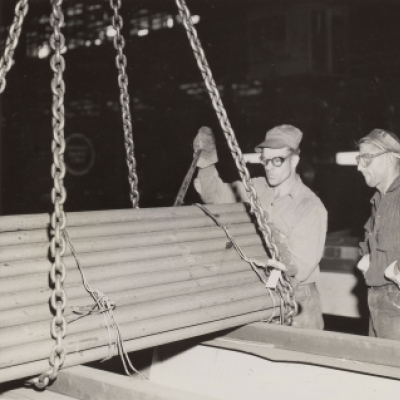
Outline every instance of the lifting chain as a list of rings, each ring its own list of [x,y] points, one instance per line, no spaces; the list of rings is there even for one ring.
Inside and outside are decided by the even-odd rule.
[[[5,47],[4,54],[0,60],[0,93],[4,92],[6,85],[6,74],[11,68],[13,64],[13,56],[18,43],[21,32],[24,19],[28,11],[28,0],[20,0],[17,4],[15,8],[15,14],[13,22],[9,29],[9,34],[7,38]]]
[[[122,109],[122,118],[126,153],[128,169],[128,176],[130,188],[130,197],[134,208],[138,208],[139,199],[138,186],[138,178],[136,170],[137,164],[134,154],[134,145],[132,131],[132,125],[129,101],[128,86],[128,77],[126,73],[127,59],[123,51],[125,46],[125,41],[121,32],[123,25],[123,20],[119,12],[121,5],[121,0],[110,0],[110,6],[115,14],[112,17],[112,26],[116,32],[113,42],[114,46],[117,51],[116,64],[118,71],[118,82],[120,90],[120,102]]]
[[[64,114],[64,104],[65,86],[63,75],[65,68],[65,62],[62,54],[65,44],[65,39],[61,31],[64,21],[64,17],[61,7],[63,0],[50,0],[52,7],[52,12],[50,20],[51,26],[55,29],[50,38],[50,44],[54,52],[50,62],[54,75],[51,85],[53,96],[52,114],[53,136],[52,146],[53,162],[51,172],[54,182],[54,187],[51,193],[51,197],[55,208],[51,218],[51,225],[53,234],[50,245],[51,256],[53,260],[50,272],[50,282],[54,286],[50,298],[50,304],[55,314],[51,324],[51,334],[56,343],[52,349],[49,357],[50,369],[31,381],[39,388],[44,388],[57,377],[59,370],[65,361],[66,351],[63,342],[67,329],[67,325],[64,315],[67,298],[63,286],[66,275],[66,270],[63,260],[66,246],[63,233],[66,225],[66,218],[63,207],[66,199],[66,192],[63,183],[66,171],[64,160],[65,145],[64,132],[65,119]]]
[[[279,251],[272,236],[270,227],[267,225],[268,215],[262,207],[259,200],[244,159],[222,102],[220,94],[213,77],[195,28],[192,21],[190,12],[184,0],[175,0],[199,68],[208,91],[221,126],[239,172],[241,179],[250,199],[251,212],[256,216],[257,223],[260,229],[265,243],[273,259],[279,259]],[[279,290],[285,301],[286,305],[289,309],[285,317],[285,323],[290,324],[293,316],[297,314],[297,304],[295,300],[293,287],[291,285],[288,277],[283,272]]]

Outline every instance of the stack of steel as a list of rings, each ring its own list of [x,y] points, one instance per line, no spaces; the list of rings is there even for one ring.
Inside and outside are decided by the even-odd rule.
[[[183,207],[72,213],[67,216],[67,231],[90,286],[102,292],[115,305],[114,316],[129,352],[238,326],[268,318],[275,312],[275,303],[279,302],[277,298],[272,298],[249,264],[241,259],[221,228],[197,206]],[[27,377],[40,373],[48,368],[48,356],[55,342],[50,336],[50,322],[53,316],[49,304],[50,289],[48,273],[50,269],[49,250],[49,215],[36,215],[0,217],[0,382]],[[67,355],[64,367],[101,359],[107,356],[109,351],[109,332],[102,314],[97,313],[81,316],[83,312],[96,304],[84,287],[76,261],[67,245],[64,261],[67,269],[65,289],[68,298],[65,315],[69,323],[65,343]],[[227,205],[212,205],[208,207],[228,229],[247,256],[265,261],[266,255],[261,239],[243,203]]]

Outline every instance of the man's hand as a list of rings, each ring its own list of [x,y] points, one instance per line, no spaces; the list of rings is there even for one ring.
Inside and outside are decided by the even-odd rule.
[[[201,168],[205,168],[216,163],[218,159],[216,148],[215,139],[211,129],[208,127],[201,127],[194,141],[193,146],[195,152],[202,150],[201,155],[197,163],[197,167]]]
[[[400,288],[400,272],[397,264],[398,260],[397,260],[393,262],[386,268],[386,269],[384,273],[385,277],[391,280]]]
[[[368,270],[370,265],[370,256],[369,254],[365,254],[360,260],[357,265],[357,267],[365,276],[365,274]]]

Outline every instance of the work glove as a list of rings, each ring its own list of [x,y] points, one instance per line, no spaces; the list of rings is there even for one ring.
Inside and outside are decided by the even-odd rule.
[[[400,288],[400,272],[397,264],[398,260],[397,260],[393,262],[386,268],[384,273],[385,277],[391,280]]]
[[[213,134],[211,128],[207,127],[201,127],[197,135],[194,140],[193,147],[196,154],[201,149],[201,155],[197,163],[197,168],[205,168],[216,163],[218,160],[214,135]]]
[[[369,254],[365,254],[360,260],[357,265],[357,268],[365,275],[368,270],[370,266],[370,256]]]

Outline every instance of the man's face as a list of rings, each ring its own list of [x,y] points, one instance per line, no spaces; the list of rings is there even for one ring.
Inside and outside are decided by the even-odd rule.
[[[294,173],[297,163],[294,159],[294,157],[299,157],[292,155],[287,158],[286,157],[291,154],[291,150],[288,148],[277,149],[267,148],[262,148],[262,158],[265,160],[270,160],[274,158],[279,157],[286,158],[282,164],[282,165],[278,167],[273,165],[271,161],[266,165],[264,167],[266,173],[266,177],[268,182],[271,187],[276,187],[280,185],[284,182]]]
[[[387,169],[386,158],[387,154],[383,154],[372,159],[370,163],[366,166],[363,162],[359,162],[358,166],[358,170],[362,173],[365,179],[367,185],[371,187],[377,187],[380,183],[384,182],[385,178],[387,174]],[[366,142],[360,145],[360,157],[364,154],[372,154],[382,153],[382,149],[378,148],[378,147],[371,143]]]

